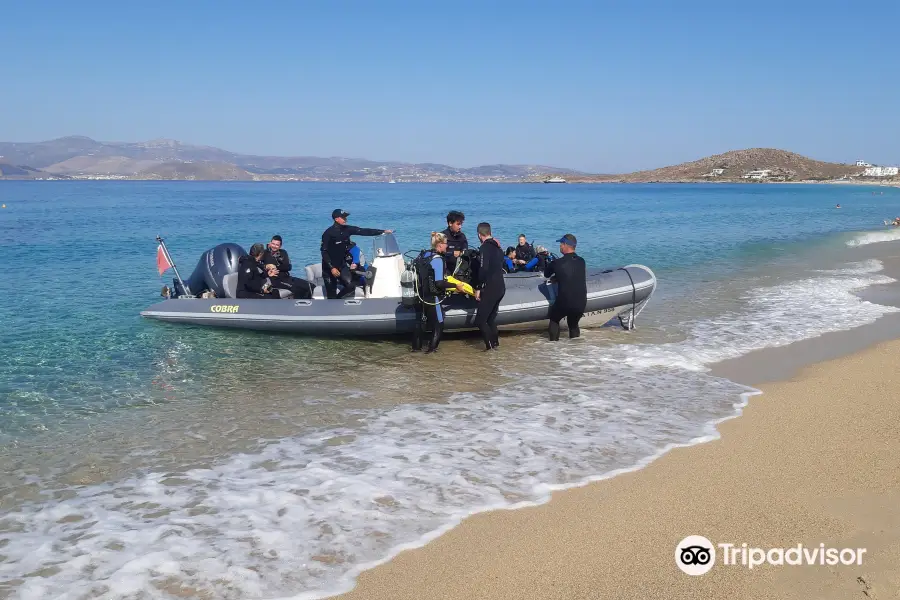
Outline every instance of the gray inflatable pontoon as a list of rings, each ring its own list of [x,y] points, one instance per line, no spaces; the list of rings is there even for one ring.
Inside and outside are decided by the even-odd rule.
[[[402,304],[400,278],[407,265],[392,235],[386,234],[375,239],[371,273],[375,273],[364,289],[358,287],[354,298],[324,300],[320,265],[306,266],[306,278],[317,285],[312,299],[283,298],[279,300],[239,299],[235,297],[238,259],[247,253],[237,244],[222,244],[206,252],[192,275],[185,283],[191,293],[185,293],[175,281],[175,294],[141,312],[142,316],[169,322],[221,327],[290,332],[319,336],[382,336],[411,332],[415,321],[415,310]],[[649,268],[639,265],[629,265],[615,269],[588,270],[586,311],[581,326],[599,326],[617,318],[627,329],[655,290],[656,278]],[[522,272],[505,275],[506,292],[499,309],[497,324],[503,329],[545,329],[548,324],[548,311],[556,292],[556,285],[537,273]],[[450,294],[442,304],[445,312],[445,332],[475,329],[473,323],[478,303],[471,297],[461,294]]]

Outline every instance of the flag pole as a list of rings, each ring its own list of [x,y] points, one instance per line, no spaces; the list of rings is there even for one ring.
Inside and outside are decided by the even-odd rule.
[[[172,267],[175,275],[179,283],[180,283],[185,294],[190,294],[190,289],[186,286],[179,273],[163,239],[157,234],[156,239],[159,243],[169,263]]]

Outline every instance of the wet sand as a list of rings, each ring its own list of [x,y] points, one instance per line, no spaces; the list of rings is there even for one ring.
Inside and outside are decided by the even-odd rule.
[[[890,341],[857,353],[807,367],[786,381],[761,386],[763,394],[752,397],[742,417],[719,424],[720,440],[672,451],[642,470],[555,494],[548,505],[476,515],[424,547],[402,553],[388,563],[361,575],[356,589],[342,599],[458,599],[687,598],[900,598],[900,383],[895,374],[900,354],[900,341]],[[765,548],[804,547],[866,548],[862,566],[764,566],[753,569],[719,564],[699,578],[685,575],[675,566],[675,546],[687,535],[703,535],[714,542]]]

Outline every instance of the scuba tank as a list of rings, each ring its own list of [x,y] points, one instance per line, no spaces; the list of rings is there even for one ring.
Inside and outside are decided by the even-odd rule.
[[[413,271],[413,265],[408,265],[406,269],[401,274],[400,278],[401,292],[401,302],[403,306],[411,307],[415,306],[417,301],[416,297],[415,286],[416,275]]]

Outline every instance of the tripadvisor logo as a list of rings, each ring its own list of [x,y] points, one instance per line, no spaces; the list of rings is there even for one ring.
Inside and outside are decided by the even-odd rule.
[[[685,573],[689,575],[696,576],[705,574],[714,566],[716,557],[716,551],[714,545],[706,538],[702,536],[691,535],[685,538],[677,545],[675,555],[676,564]]]
[[[691,535],[685,538],[676,546],[675,559],[677,566],[686,574],[696,576],[706,574],[715,564],[718,556],[722,565],[744,567],[750,569],[767,564],[774,566],[787,566],[809,565],[813,566],[860,565],[867,550],[863,548],[845,548],[841,549],[826,547],[824,543],[817,546],[805,546],[801,544],[787,548],[772,548],[766,549],[748,546],[745,542],[741,544],[725,543],[713,544],[710,540],[702,536]]]

